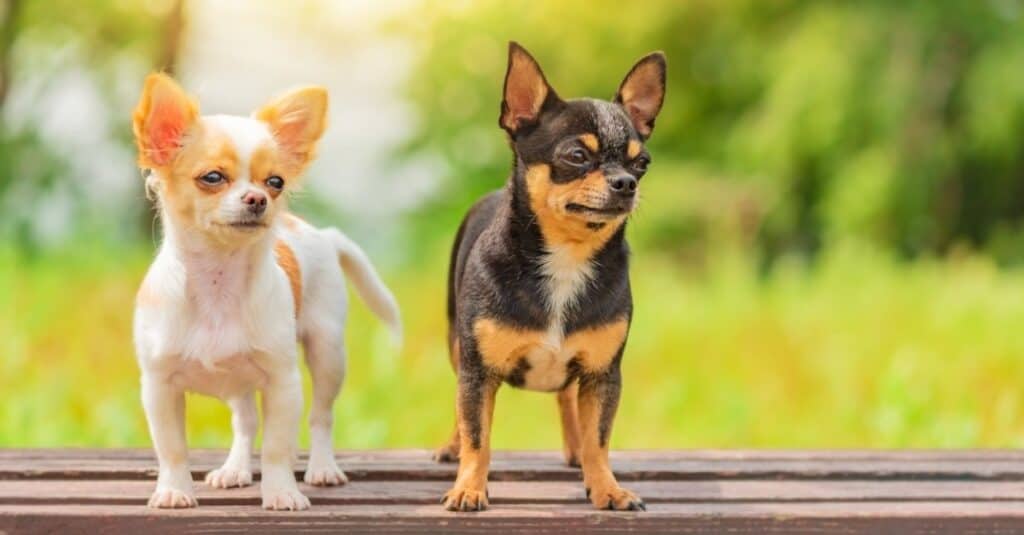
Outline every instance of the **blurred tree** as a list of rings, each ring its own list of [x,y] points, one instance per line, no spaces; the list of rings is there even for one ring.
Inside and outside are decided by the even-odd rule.
[[[1023,3],[1013,0],[887,1],[840,2],[729,0],[655,0],[627,8],[619,2],[577,0],[528,4],[495,0],[454,4],[429,0],[399,28],[414,33],[424,52],[408,93],[424,114],[420,130],[405,151],[438,151],[450,164],[449,186],[421,212],[419,233],[449,235],[467,204],[504,181],[510,158],[496,122],[507,39],[520,40],[538,59],[561,96],[610,96],[633,60],[652,49],[665,49],[669,60],[669,94],[651,143],[655,161],[645,190],[657,190],[658,198],[643,205],[651,220],[633,231],[670,249],[684,250],[695,240],[739,234],[701,228],[727,220],[707,217],[707,207],[689,197],[717,191],[705,201],[737,214],[733,221],[755,221],[756,248],[768,259],[790,253],[813,255],[822,247],[848,240],[867,241],[911,256],[942,252],[959,243],[988,248],[1004,259],[1024,258],[1024,27]],[[725,184],[709,190],[707,181]]]

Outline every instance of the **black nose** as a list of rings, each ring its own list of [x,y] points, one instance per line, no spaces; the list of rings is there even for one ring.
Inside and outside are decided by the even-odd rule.
[[[260,215],[265,211],[267,204],[267,198],[264,194],[250,191],[245,194],[242,200],[245,205],[247,205],[249,211],[256,215]]]
[[[609,180],[610,189],[620,195],[629,197],[635,195],[638,184],[637,179],[631,175],[621,175]]]

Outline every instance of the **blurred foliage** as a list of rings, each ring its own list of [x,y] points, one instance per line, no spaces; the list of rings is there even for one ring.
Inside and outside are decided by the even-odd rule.
[[[0,123],[0,207],[5,215],[0,221],[0,237],[10,239],[26,250],[37,249],[39,238],[31,224],[36,211],[25,208],[53,200],[56,193],[64,193],[64,199],[83,200],[83,187],[68,170],[69,159],[86,157],[82,154],[67,154],[44,136],[45,125],[39,125],[31,110],[19,110],[19,121],[12,121],[8,107],[15,85],[38,96],[58,89],[59,85],[68,83],[70,75],[82,74],[99,89],[101,117],[115,117],[116,128],[110,134],[126,146],[130,145],[122,88],[118,86],[126,72],[172,68],[178,45],[182,3],[178,0],[149,0],[142,2],[119,0],[92,0],[87,4],[74,0],[35,1],[27,0],[0,0],[0,105],[0,112],[5,117]],[[134,229],[125,234],[135,239],[149,238],[148,208],[140,204],[125,210]],[[112,215],[92,213],[89,206],[78,203],[72,207],[75,218],[105,219]],[[107,131],[80,132],[84,136],[105,136]]]
[[[1018,260],[1024,248],[1024,4],[1016,0],[883,1],[719,0],[659,0],[627,5],[614,1],[506,2],[486,0],[477,2],[427,1],[419,12],[403,18],[397,30],[413,32],[425,55],[409,86],[409,94],[422,110],[423,122],[408,151],[439,151],[450,166],[449,182],[420,214],[420,232],[431,236],[454,227],[464,208],[483,192],[501,185],[512,160],[497,124],[507,39],[519,40],[536,56],[559,95],[610,97],[633,61],[652,49],[664,49],[669,59],[669,93],[650,144],[655,163],[645,183],[668,183],[649,204],[662,206],[673,215],[643,224],[641,232],[664,236],[660,245],[682,250],[723,237],[754,245],[768,260],[790,253],[813,255],[824,247],[853,238],[909,255],[942,254],[961,243],[993,252],[1002,260]],[[681,161],[699,173],[677,173]]]

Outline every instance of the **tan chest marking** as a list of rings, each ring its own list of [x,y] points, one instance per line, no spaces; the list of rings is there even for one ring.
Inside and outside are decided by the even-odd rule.
[[[473,325],[478,349],[484,362],[505,377],[518,371],[523,374],[521,387],[537,390],[554,390],[562,386],[568,377],[570,360],[581,372],[588,373],[604,371],[615,357],[625,341],[629,325],[624,317],[605,324],[573,332],[559,341],[552,342],[547,331],[518,329],[491,319],[480,319]]]
[[[294,253],[290,247],[283,241],[277,240],[274,246],[274,250],[278,265],[283,269],[288,278],[293,296],[296,318],[301,308],[302,292],[302,283],[300,266]]]

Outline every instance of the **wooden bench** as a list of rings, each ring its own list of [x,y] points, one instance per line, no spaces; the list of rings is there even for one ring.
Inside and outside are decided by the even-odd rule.
[[[1024,454],[1013,451],[652,451],[613,452],[612,463],[622,482],[646,498],[647,513],[594,511],[585,500],[579,472],[564,466],[557,452],[496,452],[491,473],[491,509],[481,513],[450,513],[443,510],[438,500],[454,479],[455,465],[433,463],[424,450],[345,451],[338,458],[352,482],[344,487],[321,489],[301,485],[313,502],[312,510],[295,513],[261,511],[258,488],[211,490],[202,483],[203,474],[223,460],[223,452],[195,451],[191,456],[200,508],[189,510],[158,511],[144,507],[155,480],[155,461],[149,450],[0,450],[0,533],[94,533],[281,532],[372,531],[380,533],[421,531],[468,532],[485,530],[492,533],[590,531],[777,533],[807,532],[866,533],[983,533],[1024,531]]]

